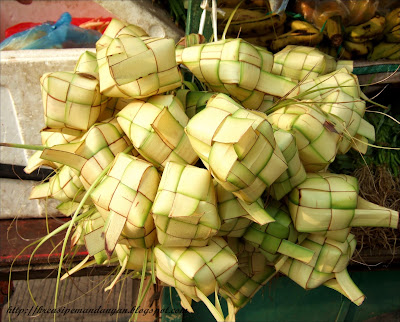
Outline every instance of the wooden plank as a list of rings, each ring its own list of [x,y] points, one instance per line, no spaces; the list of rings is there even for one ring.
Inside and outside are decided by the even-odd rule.
[[[27,265],[34,249],[35,245],[28,247],[27,246],[47,234],[46,219],[26,219],[22,220],[0,220],[0,268],[4,267],[8,267],[14,262],[14,266]],[[45,264],[58,263],[61,252],[61,245],[67,231],[63,231],[44,243],[34,255],[31,261],[32,264]],[[48,219],[48,225],[49,231],[52,231],[60,226],[69,220],[69,218],[61,218],[57,219]],[[81,248],[74,256],[74,261],[79,261],[86,257],[87,253],[85,249]],[[68,242],[67,252],[71,251]]]

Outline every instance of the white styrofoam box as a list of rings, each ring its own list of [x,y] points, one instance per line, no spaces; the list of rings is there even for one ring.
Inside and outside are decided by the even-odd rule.
[[[33,186],[39,183],[34,181],[26,181],[2,178],[0,181],[0,219],[27,218],[42,218],[46,216],[60,216],[60,214],[56,208],[59,202],[53,199],[45,200],[29,200],[29,196]]]
[[[1,124],[0,129],[0,141],[3,142],[22,143],[22,139],[21,135],[11,94],[7,87],[1,86],[0,89],[0,101],[1,107],[0,120]],[[26,156],[23,150],[21,149],[0,148],[0,159],[1,163],[13,164],[18,165],[26,164]]]
[[[80,55],[86,50],[94,51],[94,49],[66,49],[60,50],[52,49],[50,50],[32,50],[10,51],[0,52],[1,76],[0,74],[1,96],[1,142],[7,142],[29,144],[41,144],[40,131],[45,126],[44,121],[43,108],[39,78],[46,72],[63,71],[72,71]],[[0,162],[5,163],[27,166],[27,158],[35,152],[26,150],[25,149],[23,158],[21,153],[16,151],[10,152],[10,148],[0,147]]]
[[[1,124],[0,141],[3,142],[41,145],[40,131],[44,126],[43,108],[39,78],[46,72],[73,70],[78,58],[85,50],[94,51],[94,49],[64,49],[62,50],[28,50],[0,52],[1,76],[0,74]],[[46,213],[43,201],[33,200],[28,200],[31,188],[39,182],[7,179],[0,179],[1,193],[0,218],[26,217],[43,217]],[[36,151],[0,147],[0,162],[2,163],[26,166],[28,157]],[[48,211],[52,214],[56,213],[54,207],[49,206]]]
[[[177,42],[180,38],[184,36],[184,31],[178,28],[174,23],[166,11],[160,8],[151,0],[93,0],[97,3],[122,20],[141,27],[152,37],[163,37],[172,38]]]

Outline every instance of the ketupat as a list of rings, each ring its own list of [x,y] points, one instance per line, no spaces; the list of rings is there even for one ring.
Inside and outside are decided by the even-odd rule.
[[[186,127],[186,132],[194,149],[217,181],[225,189],[231,192],[246,203],[253,203],[259,198],[266,188],[272,184],[287,168],[286,162],[274,139],[272,128],[266,118],[245,109],[224,94],[218,94],[209,100],[206,108],[192,118]]]
[[[284,77],[271,73],[273,65],[273,54],[261,47],[254,46],[239,38],[240,39],[228,39],[212,43],[196,45],[183,49],[178,61],[188,68],[198,79],[208,85],[212,91],[229,94],[240,102],[245,108],[265,110],[264,104],[269,105],[270,95],[282,97],[296,86],[296,82]]]
[[[146,100],[134,100],[122,109],[117,115],[118,122],[137,150],[144,158],[155,165],[158,169],[163,169],[168,161],[173,161],[182,163],[193,164],[198,160],[198,157],[190,144],[188,136],[185,134],[184,129],[188,122],[188,118],[179,100],[172,95],[156,95]]]
[[[289,45],[280,51],[274,54],[274,63],[272,73],[288,77],[299,81],[308,78],[312,78],[332,72],[336,69],[336,61],[330,56],[323,53],[316,48],[304,46],[299,46]]]
[[[74,72],[56,72],[44,74],[40,79],[46,127],[55,128],[69,128],[86,131],[96,122],[108,99],[100,93],[99,81],[96,74]]]
[[[78,141],[83,135],[85,131],[78,130],[67,128],[58,128],[54,129],[50,128],[43,128],[40,133],[43,147],[50,147],[61,144],[66,144],[74,141]],[[56,169],[62,165],[40,158],[42,151],[38,151],[28,159],[28,165],[24,169],[24,173],[31,173],[37,169],[41,166],[47,166],[51,168]]]
[[[326,113],[330,122],[334,124],[337,131],[343,135],[342,141],[340,142],[338,152],[345,154],[351,147],[365,154],[368,146],[359,140],[362,138],[366,140],[363,141],[375,141],[375,130],[373,126],[365,120],[363,118],[366,108],[366,103],[361,99],[354,99],[343,91],[335,90],[326,95],[318,105],[321,110]]]
[[[300,159],[295,136],[289,132],[284,130],[279,129],[274,132],[274,136],[277,143],[286,161],[288,168],[270,187],[269,192],[274,199],[279,200],[281,199],[295,187],[302,183],[306,178],[306,173],[303,164]]]
[[[232,238],[228,239],[228,244],[234,252],[238,259],[238,268],[228,280],[221,288],[218,292],[225,298],[231,300],[235,308],[235,313],[240,309],[244,307],[261,288],[264,285],[274,277],[278,272],[261,252],[248,244],[242,244],[239,240],[235,238],[232,244]],[[234,243],[239,245],[231,245]]]
[[[154,244],[156,237],[155,226],[151,216],[150,210],[153,204],[160,178],[156,169],[152,164],[124,153],[119,153],[114,160],[110,169],[99,185],[94,189],[90,196],[98,210],[105,220],[104,235],[105,249],[108,255],[111,255],[120,237],[125,238],[125,242],[134,247],[149,248]]]
[[[206,246],[211,238],[216,235],[221,226],[221,222],[217,212],[217,206],[216,195],[211,175],[207,170],[188,165],[185,166],[174,162],[168,162],[164,170],[158,189],[152,209],[152,213],[157,230],[157,234],[159,243],[166,247]]]
[[[291,258],[287,259],[281,268],[280,271],[305,289],[312,289],[322,285],[329,287],[339,292],[348,298],[357,305],[361,305],[365,297],[352,280],[349,275],[346,268],[351,257],[355,250],[356,242],[353,235],[350,233],[344,242],[339,242],[332,240],[320,235],[315,235],[311,234],[299,245],[314,251],[314,255],[312,261],[308,264],[299,261]]]
[[[346,175],[318,172],[320,173],[308,173],[307,178],[303,183],[293,189],[288,196],[287,201],[291,217],[296,228],[300,232],[315,233],[324,234],[329,231],[330,238],[343,242],[342,236],[341,232],[346,231],[349,227],[364,226],[371,226],[397,228],[399,221],[399,213],[395,211],[373,204],[358,196],[358,183],[356,178]],[[338,231],[339,235],[335,235]]]
[[[154,250],[157,261],[157,277],[166,284],[175,287],[182,301],[182,306],[193,312],[190,305],[191,299],[205,302],[217,321],[224,320],[222,313],[215,308],[206,297],[211,294],[227,281],[234,273],[238,266],[238,262],[237,258],[224,239],[220,237],[214,237],[209,242],[207,246],[201,247],[197,247],[191,246],[187,248],[179,247],[165,247],[161,245],[157,245]]]
[[[328,121],[324,115],[310,102],[301,102],[299,103],[290,105],[283,107],[268,115],[268,120],[274,128],[288,131],[295,137],[300,159],[306,171],[310,172],[314,172],[326,169],[329,164],[334,161],[337,151],[337,146],[340,142],[341,138],[338,132],[330,129],[327,125]]]
[[[115,118],[113,118],[97,124],[93,125],[78,142],[71,142],[67,144],[56,145],[45,149],[41,154],[41,158],[47,160],[67,165],[79,172],[80,179],[85,189],[89,188],[99,175],[114,159],[117,154],[130,147],[133,148],[132,144],[122,130]],[[133,154],[137,155],[137,151],[133,150]]]
[[[298,234],[293,225],[287,207],[277,202],[272,202],[265,209],[275,221],[261,226],[261,225],[254,223],[247,229],[243,237],[244,240],[249,243],[263,254],[267,258],[270,263],[275,263],[280,255],[282,254],[306,263],[310,262],[314,254],[309,250],[296,244],[298,240]]]
[[[263,225],[274,221],[274,218],[269,215],[264,209],[263,200],[260,198],[256,201],[250,204],[248,204],[235,196],[234,194],[226,190],[219,184],[215,180],[218,208],[218,213],[221,219],[221,226],[218,233],[218,236],[236,237],[242,237],[248,227],[253,222]]]
[[[31,192],[30,199],[42,199],[53,198],[60,201],[65,202],[69,201],[80,202],[85,194],[85,190],[79,178],[79,173],[75,170],[70,167],[64,165],[58,169],[55,175],[52,176],[49,181],[35,186]]]
[[[173,90],[181,85],[181,75],[176,63],[175,54],[175,45],[172,39],[144,37],[139,37],[129,34],[122,34],[111,40],[106,48],[97,49],[97,58],[99,67],[100,83],[100,89],[103,94],[112,97],[135,98],[143,98]]]

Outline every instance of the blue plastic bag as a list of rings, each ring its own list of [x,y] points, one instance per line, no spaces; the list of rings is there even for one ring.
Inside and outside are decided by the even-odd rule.
[[[72,17],[68,12],[62,14],[59,20],[55,23],[51,23],[47,22],[27,30],[14,34],[3,41],[0,45],[0,50],[38,49],[76,48],[93,48],[98,39],[103,35],[99,32],[94,30],[88,30],[71,25]]]

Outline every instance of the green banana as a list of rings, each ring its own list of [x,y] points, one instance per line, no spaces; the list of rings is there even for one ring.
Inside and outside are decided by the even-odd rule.
[[[372,52],[368,55],[368,60],[375,60],[388,58],[389,59],[396,59],[400,54],[400,43],[391,43],[381,42],[376,46],[374,47]]]
[[[350,53],[352,57],[358,57],[367,55],[371,50],[372,50],[373,46],[372,42],[359,43],[355,43],[350,41],[345,41],[343,45],[346,50],[346,51]]]
[[[382,16],[376,16],[367,22],[363,24],[357,26],[353,26],[347,27],[345,31],[346,31],[347,39],[352,42],[360,43],[371,40],[375,39],[382,35],[384,30],[386,18]]]
[[[236,37],[240,34],[241,37],[249,37],[256,36],[260,34],[266,34],[278,29],[279,27],[283,25],[286,19],[286,15],[284,14],[280,15],[272,14],[267,15],[263,12],[255,10],[238,9],[234,17],[229,26],[227,34],[229,36]],[[224,11],[226,12],[225,16],[222,21],[218,23],[218,32],[222,33],[230,16],[233,12],[233,9],[229,8],[225,8]]]
[[[271,50],[275,52],[280,50],[288,45],[297,45],[314,46],[321,42],[323,38],[323,34],[316,28],[312,25],[304,21],[295,20],[291,22],[290,26],[292,30],[287,33],[281,35],[276,39],[272,41],[271,46]]]
[[[309,32],[319,32],[319,29],[318,29],[311,24],[305,21],[297,20],[293,20],[290,24],[291,31],[292,30],[301,30]]]
[[[334,16],[327,19],[326,24],[324,31],[324,32],[327,36],[334,47],[338,47],[342,44],[343,40],[343,30],[342,17],[338,15],[339,16]]]

